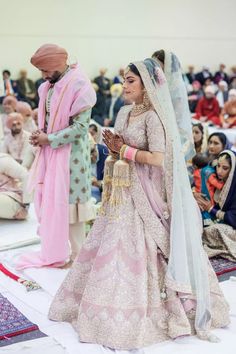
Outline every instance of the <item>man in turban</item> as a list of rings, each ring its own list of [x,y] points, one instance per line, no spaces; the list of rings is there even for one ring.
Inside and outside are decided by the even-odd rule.
[[[21,220],[26,218],[28,214],[28,206],[31,201],[31,197],[26,191],[26,187],[28,175],[27,169],[22,166],[18,163],[10,156],[4,153],[0,153],[0,218],[7,219],[12,219]]]
[[[215,92],[213,87],[208,85],[205,89],[204,96],[199,101],[196,108],[196,113],[194,117],[196,119],[198,119],[203,122],[208,122],[214,125],[219,126],[221,125],[220,118],[219,119],[220,109],[219,104],[215,96]]]
[[[3,113],[0,116],[0,126],[1,124],[0,131],[1,131],[0,136],[0,140],[4,138],[4,136],[5,136],[10,133],[10,130],[7,128],[6,123],[7,118],[8,114],[15,112],[17,103],[17,99],[13,96],[8,96],[4,98],[2,104],[3,109]]]
[[[2,152],[11,155],[17,162],[22,163],[26,151],[28,146],[29,146],[29,141],[30,133],[27,132],[23,130],[23,117],[20,113],[12,112],[14,113],[10,113],[7,117],[6,125],[10,132],[10,134],[6,135],[4,139],[3,145],[1,149]]]
[[[114,127],[117,115],[120,109],[124,104],[124,101],[122,97],[123,89],[122,84],[118,83],[112,85],[110,89],[111,97],[112,98],[107,98],[105,111],[106,117],[104,120],[104,126],[110,126]]]
[[[236,128],[236,89],[231,89],[229,92],[229,99],[225,104],[222,111],[220,116],[221,122],[223,128]]]
[[[40,70],[45,81],[39,88],[38,131],[31,134],[31,144],[39,147],[31,171],[30,184],[35,191],[35,207],[39,222],[39,234],[41,238],[41,252],[22,256],[17,264],[19,269],[30,267],[53,266],[53,267],[64,266],[70,259],[74,259],[85,237],[85,222],[95,217],[91,202],[90,148],[88,136],[88,132],[91,110],[96,101],[96,95],[89,80],[82,71],[79,64],[69,66],[67,63],[68,55],[66,50],[54,44],[45,44],[38,49],[31,59],[31,63]],[[71,251],[68,247],[70,239]]]
[[[16,106],[16,112],[20,113],[23,117],[23,129],[31,133],[37,130],[37,127],[33,118],[33,111],[29,103],[20,101],[22,102],[18,102]]]
[[[21,70],[19,79],[17,80],[18,94],[18,99],[22,101],[28,102],[33,108],[37,105],[37,101],[36,90],[35,85],[33,81],[27,77],[27,71],[25,70]]]

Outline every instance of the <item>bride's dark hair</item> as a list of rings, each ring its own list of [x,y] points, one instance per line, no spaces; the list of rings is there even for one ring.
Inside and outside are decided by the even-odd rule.
[[[165,62],[165,52],[162,48],[162,50],[155,51],[152,55],[153,60],[154,59],[157,59],[164,64]]]
[[[143,83],[143,82],[140,74],[136,66],[132,63],[131,62],[128,66],[128,67],[132,73],[133,72],[135,75],[139,76],[140,80],[141,78],[142,85]]]

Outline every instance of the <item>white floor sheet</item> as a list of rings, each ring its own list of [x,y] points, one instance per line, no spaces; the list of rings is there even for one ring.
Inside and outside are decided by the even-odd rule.
[[[42,338],[26,342],[23,342],[4,347],[0,347],[0,353],[9,353],[40,354],[45,352],[52,354],[109,354],[113,353],[122,354],[186,354],[221,354],[225,353],[230,354],[235,354],[236,350],[236,280],[230,280],[220,283],[231,309],[231,323],[229,327],[224,329],[215,330],[214,333],[221,339],[220,343],[211,343],[197,339],[196,337],[186,337],[177,339],[173,341],[167,341],[141,350],[125,351],[116,351],[97,345],[80,343],[77,334],[69,324],[65,323],[59,323],[48,320],[47,315],[49,307],[54,295],[67,273],[67,270],[43,268],[41,269],[29,269],[23,272],[24,277],[35,280],[41,285],[42,289],[35,291],[27,292],[24,287],[4,275],[0,273],[0,292],[6,297],[31,321],[37,324],[42,332],[47,334],[50,338]],[[31,210],[29,221],[22,222],[0,221],[0,247],[7,243],[7,238],[14,240],[15,244],[18,242],[18,238],[27,235],[28,239],[35,238],[36,232],[36,220],[33,211]],[[39,248],[39,244],[26,247],[4,250],[0,252],[0,261],[13,270],[16,259],[20,253]]]

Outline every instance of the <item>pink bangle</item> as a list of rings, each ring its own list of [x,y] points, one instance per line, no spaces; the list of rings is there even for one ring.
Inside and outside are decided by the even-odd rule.
[[[135,161],[135,157],[138,150],[139,149],[137,149],[127,146],[124,152],[124,153],[123,157],[126,159],[133,161]]]

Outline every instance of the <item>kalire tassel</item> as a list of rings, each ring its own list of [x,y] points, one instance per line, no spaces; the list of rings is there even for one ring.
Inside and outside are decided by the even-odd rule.
[[[115,164],[117,160],[110,155],[106,160],[105,163],[104,172],[103,187],[102,198],[102,202],[101,213],[105,206],[109,201],[111,196],[112,190],[112,186],[113,170],[114,164]]]
[[[129,163],[124,160],[118,160],[114,165],[113,173],[112,186],[112,191],[110,199],[110,205],[115,207],[121,205],[119,204],[123,204],[125,195],[125,188],[129,187],[130,185],[130,176]]]

